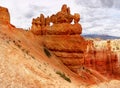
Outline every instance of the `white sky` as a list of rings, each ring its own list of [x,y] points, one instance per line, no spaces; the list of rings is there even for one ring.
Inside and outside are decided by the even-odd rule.
[[[116,36],[120,36],[120,9],[118,9],[120,2],[118,2],[115,0],[111,1],[113,0],[107,0],[72,0],[1,0],[0,2],[0,6],[3,6],[8,8],[10,13],[11,19],[11,23],[17,27],[25,28],[28,29],[31,25],[32,18],[34,18],[38,17],[42,12],[45,16],[53,14],[59,11],[60,11],[61,7],[63,4],[67,4],[70,7],[71,11],[72,14],[76,13],[80,13],[81,17],[81,22],[83,29],[83,33],[86,34],[106,34]],[[109,7],[111,8],[108,8]]]

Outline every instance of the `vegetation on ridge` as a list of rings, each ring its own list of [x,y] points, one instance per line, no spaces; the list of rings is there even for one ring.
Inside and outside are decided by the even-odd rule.
[[[59,77],[61,77],[67,81],[71,83],[70,77],[69,79],[65,74],[58,71],[55,73],[61,76]]]
[[[44,51],[47,56],[50,57],[51,57],[51,54],[48,49],[44,47]]]

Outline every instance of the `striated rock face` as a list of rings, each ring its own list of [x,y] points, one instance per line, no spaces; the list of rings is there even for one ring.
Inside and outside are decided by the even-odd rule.
[[[66,65],[69,69],[83,77],[83,75],[86,79],[91,80],[92,78],[92,76],[90,74],[94,74],[100,81],[100,79],[102,80],[105,78],[101,77],[103,76],[112,78],[120,78],[120,68],[118,60],[118,57],[116,53],[111,51],[111,42],[109,41],[106,42],[106,48],[97,49],[94,44],[94,41],[90,40],[86,40],[80,35],[82,32],[82,28],[80,24],[78,23],[80,19],[80,15],[76,13],[73,15],[71,15],[70,10],[70,8],[66,6],[68,5],[63,5],[61,9],[62,10],[57,13],[52,15],[53,16],[44,17],[44,15],[42,13],[39,18],[38,16],[36,19],[33,19],[32,26],[30,31],[36,35],[42,35],[43,37],[43,45],[51,51],[62,61],[64,65]],[[89,74],[82,70],[84,70],[91,73]],[[74,22],[74,24],[70,24],[72,23],[73,20]],[[99,75],[98,77],[98,73],[102,75],[102,76]],[[91,71],[88,69],[92,69]],[[49,24],[53,23],[52,24],[52,25]],[[93,72],[96,71],[98,72]],[[88,78],[85,77],[87,76]],[[95,71],[92,71],[93,70]]]
[[[45,34],[50,35],[72,35],[79,34],[77,35],[81,34],[82,30],[82,28],[80,24],[79,23],[73,24],[66,23],[63,23],[59,24],[54,24],[51,26],[47,26],[42,29],[44,30],[41,30],[41,34],[43,35],[47,35]]]
[[[35,19],[33,19],[31,30],[34,34],[38,35],[42,35],[44,36],[44,40],[43,43],[45,47],[46,47],[54,53],[61,61],[73,71],[74,71],[74,66],[78,66],[80,68],[84,63],[84,54],[86,51],[87,45],[87,41],[81,36],[80,35],[82,32],[82,28],[80,24],[78,23],[80,19],[80,15],[76,13],[73,15],[71,15],[70,10],[70,8],[66,6],[68,5],[63,5],[61,9],[62,10],[57,13],[52,15],[52,16],[45,18],[43,14],[40,15],[40,17],[38,17]],[[74,21],[74,24],[71,24],[72,21]],[[52,23],[52,25],[49,24]]]
[[[83,39],[84,38],[78,35],[60,35],[62,36],[58,35],[47,35],[45,38],[43,44],[44,42],[45,47],[46,47],[54,53],[66,66],[70,67],[77,66],[81,67],[82,65],[83,63],[84,65],[84,60],[83,56],[84,58],[84,53],[86,50],[86,41]],[[69,68],[72,70],[75,70],[71,68]]]
[[[1,7],[0,5],[0,22],[6,22],[10,23],[10,15],[7,8]]]
[[[106,41],[106,45],[103,49],[102,46],[99,50],[98,47],[100,46],[96,47],[95,47],[93,42],[89,42],[88,47],[87,45],[88,49],[89,47],[88,52],[87,51],[84,58],[85,58],[84,62],[85,60],[85,66],[89,68],[91,68],[97,71],[103,75],[106,75],[104,76],[112,78],[116,78],[120,79],[120,66],[118,54],[112,51],[111,47],[111,43],[110,41]]]

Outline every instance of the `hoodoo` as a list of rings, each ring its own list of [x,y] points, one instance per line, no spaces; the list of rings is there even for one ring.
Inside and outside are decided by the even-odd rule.
[[[38,17],[35,19],[33,19],[31,30],[34,34],[38,35],[42,35],[44,36],[44,40],[43,43],[45,47],[46,47],[54,53],[62,62],[72,70],[74,71],[73,67],[76,66],[78,66],[80,68],[84,63],[84,54],[86,50],[87,47],[87,43],[84,38],[80,35],[82,32],[82,28],[80,24],[78,23],[80,19],[80,15],[77,13],[76,12],[73,16],[70,12],[70,8],[66,6],[68,5],[63,5],[61,9],[62,10],[57,13],[52,15],[52,16],[45,18],[43,14],[40,15],[40,17]],[[74,24],[70,24],[72,23],[73,20],[74,22]],[[48,24],[52,23],[54,24],[50,25]],[[47,23],[48,25],[46,25]]]
[[[81,68],[83,68],[92,69],[97,71],[101,74],[110,77],[108,76],[113,75],[112,77],[116,78],[120,78],[120,72],[118,69],[118,59],[117,54],[111,51],[109,42],[107,42],[108,45],[106,49],[97,50],[94,45],[93,41],[89,40],[85,40],[81,35],[82,31],[82,28],[79,22],[80,20],[80,16],[77,12],[73,15],[71,14],[70,9],[66,4],[64,4],[59,12],[50,16],[46,17],[45,18],[43,14],[41,14],[40,17],[35,18],[37,19],[33,19],[31,30],[35,35],[40,35],[44,36],[43,45],[46,47],[56,55],[64,64],[65,65],[74,72],[78,74],[81,74]],[[75,22],[72,24],[70,23]],[[52,25],[49,24],[52,23]]]
[[[49,16],[45,18],[43,14],[40,14],[40,17],[38,17],[35,19],[33,19],[32,24],[31,30],[34,34],[43,35],[76,35],[76,34],[78,35],[82,33],[82,28],[80,24],[78,23],[80,19],[80,15],[76,13],[73,15],[71,15],[70,10],[69,6],[68,8],[67,5],[63,5],[61,9],[61,11],[57,12],[59,13],[54,14],[49,17]],[[71,24],[72,21],[74,21],[74,24]],[[49,24],[52,23],[52,25]]]

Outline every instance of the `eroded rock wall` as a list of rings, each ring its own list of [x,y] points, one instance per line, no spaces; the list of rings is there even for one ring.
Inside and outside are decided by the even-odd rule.
[[[63,5],[61,9],[62,10],[55,14],[54,14],[51,16],[45,17],[42,13],[39,18],[38,16],[36,19],[33,19],[32,26],[30,31],[36,35],[40,35],[43,36],[43,45],[51,51],[56,57],[62,61],[64,65],[65,65],[71,70],[76,73],[81,75],[81,74],[85,76],[85,77],[88,76],[91,78],[92,71],[91,73],[90,70],[87,69],[92,69],[105,76],[109,78],[109,77],[114,78],[120,78],[120,68],[118,60],[118,55],[114,52],[111,49],[111,42],[109,41],[106,42],[106,47],[108,48],[101,48],[97,49],[95,46],[94,41],[90,40],[86,40],[80,35],[82,32],[82,28],[80,24],[78,23],[80,19],[80,15],[76,13],[73,15],[71,15],[70,10],[70,8],[66,6],[68,5]],[[101,76],[97,77],[98,76],[96,72],[95,73],[93,72],[96,77],[99,79],[103,79]],[[89,71],[89,74],[85,72],[81,71],[81,69],[84,70]],[[72,23],[73,20],[74,22],[74,24],[70,24]],[[49,24],[52,23],[52,25]]]
[[[54,53],[63,63],[64,64],[69,67],[73,72],[74,70],[74,66],[78,66],[79,68],[85,63],[84,60],[84,54],[86,50],[87,46],[87,42],[80,34],[82,33],[82,29],[81,24],[78,23],[80,19],[80,15],[76,13],[73,16],[70,12],[70,8],[66,6],[68,5],[63,5],[60,11],[55,14],[54,14],[49,17],[49,15],[46,19],[42,13],[40,16],[35,19],[33,19],[31,30],[34,34],[39,35],[40,35],[44,36],[44,40],[43,43],[45,47],[46,47]],[[70,24],[73,22],[74,22],[74,24]],[[49,24],[52,23],[52,25]]]
[[[107,46],[103,48],[102,46],[101,49],[97,47],[99,47],[98,45],[96,48],[93,42],[89,42],[88,47],[87,45],[88,51],[87,53],[86,51],[85,58],[85,66],[89,68],[91,68],[108,77],[115,78],[120,78],[120,64],[118,60],[119,60],[118,54],[117,53],[112,51],[111,45],[111,41],[110,40],[106,41],[105,45]]]

